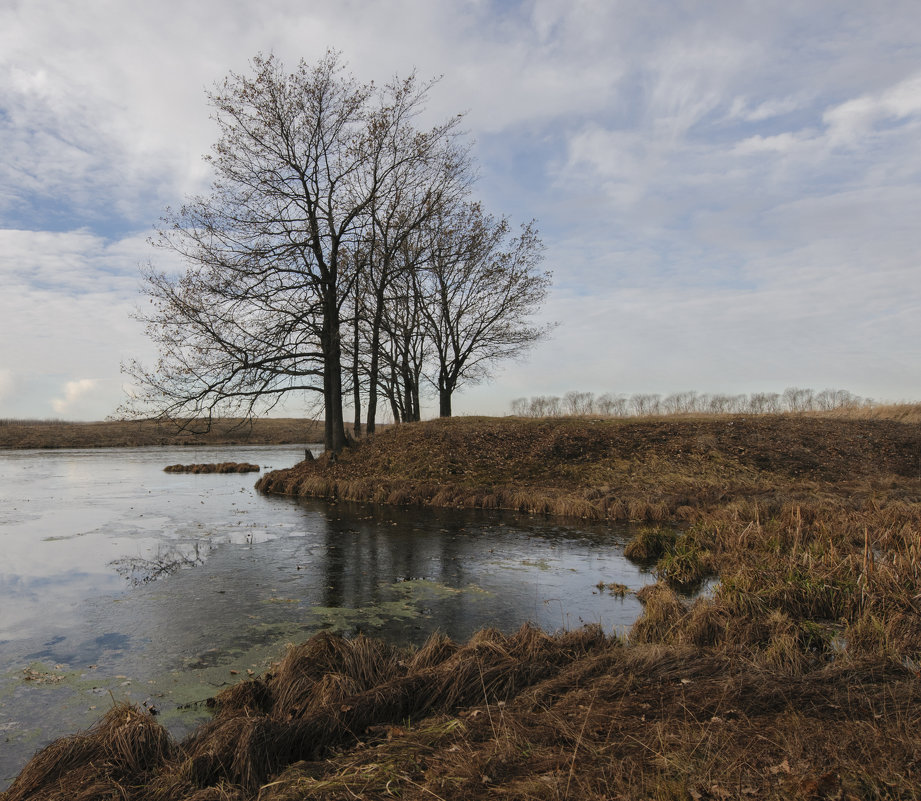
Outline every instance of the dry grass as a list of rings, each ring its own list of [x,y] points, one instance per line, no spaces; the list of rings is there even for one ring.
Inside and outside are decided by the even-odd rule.
[[[677,535],[673,529],[662,527],[642,527],[625,547],[624,554],[627,558],[641,562],[658,560],[674,547]]]
[[[649,420],[524,419],[463,418],[392,427],[346,452],[333,462],[324,458],[263,476],[258,485],[264,492],[406,505],[497,508],[586,519],[622,519],[654,523],[681,520],[692,522],[715,511],[735,508],[744,519],[775,514],[786,504],[813,504],[825,497],[857,503],[871,496],[893,499],[912,496],[921,475],[921,430],[917,425],[886,420],[850,419],[812,415],[768,415],[751,417],[666,418]]]
[[[921,433],[916,423],[801,417],[620,422],[460,420],[402,427],[378,436],[342,458],[271,474],[259,483],[268,490],[385,502],[511,508],[545,513],[645,520],[649,523],[629,550],[655,567],[660,581],[638,593],[645,610],[624,641],[593,628],[552,636],[527,626],[511,637],[486,629],[461,646],[437,636],[416,652],[400,651],[377,640],[321,635],[291,649],[269,674],[230,688],[217,697],[215,719],[181,743],[174,743],[142,712],[118,707],[95,730],[53,744],[31,761],[1,800],[84,798],[293,801],[297,799],[729,799],[921,799]],[[710,595],[691,601],[677,592],[708,574],[720,579]]]
[[[896,404],[889,404],[844,408],[833,411],[824,414],[832,416],[861,419],[890,420],[907,423],[921,423],[921,403],[898,403]]]
[[[116,447],[264,444],[302,444],[323,441],[323,425],[312,420],[267,418],[250,421],[223,419],[215,420],[210,432],[200,427],[167,422],[145,421],[69,422],[65,421],[9,420],[0,421],[0,448],[13,449],[32,449]]]
[[[46,799],[50,801],[90,801],[130,797],[130,789],[152,779],[154,772],[171,758],[175,746],[164,729],[143,710],[118,704],[112,708],[93,729],[85,733],[56,741],[38,753],[24,768],[9,791],[0,795],[3,799]]]
[[[118,706],[92,731],[56,742],[38,754],[1,798],[7,801],[107,798],[289,801],[321,799],[527,799],[918,798],[921,793],[921,683],[913,669],[884,660],[866,658],[795,667],[781,656],[753,664],[728,650],[677,643],[666,646],[639,636],[628,646],[593,629],[553,636],[526,627],[510,638],[486,629],[461,647],[436,637],[415,654],[399,653],[376,641],[320,636],[291,650],[271,675],[228,689],[216,698],[216,719],[182,743],[172,743],[157,723],[140,711]],[[648,595],[646,608],[659,603],[662,621],[682,614],[661,587]],[[773,638],[794,642],[789,622],[777,619]]]
[[[179,464],[170,465],[164,468],[164,472],[173,473],[187,473],[196,474],[219,473],[238,473],[259,472],[260,466],[255,464],[235,462],[224,462],[222,463],[190,464],[187,465]]]

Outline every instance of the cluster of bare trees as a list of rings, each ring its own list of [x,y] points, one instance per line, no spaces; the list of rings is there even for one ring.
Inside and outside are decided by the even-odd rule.
[[[549,290],[549,274],[539,270],[543,246],[532,224],[514,232],[506,219],[489,214],[470,198],[473,168],[456,116],[425,130],[417,124],[430,86],[413,77],[379,86],[359,83],[344,71],[337,54],[331,53],[314,66],[302,62],[289,74],[274,57],[255,57],[252,77],[231,74],[209,97],[221,135],[209,160],[215,175],[209,195],[191,198],[179,211],[168,211],[153,244],[183,258],[187,270],[179,277],[148,268],[143,288],[152,306],[139,314],[161,357],[151,369],[132,361],[123,367],[136,388],[121,413],[136,416],[209,421],[216,416],[249,417],[266,412],[293,391],[322,397],[326,448],[337,452],[346,442],[343,406],[351,403],[357,430],[364,410],[367,430],[373,432],[382,398],[396,421],[419,420],[421,396],[427,387],[438,393],[440,414],[450,416],[452,395],[462,384],[482,379],[498,360],[518,354],[547,333],[529,321]]]
[[[700,393],[692,391],[674,393],[664,396],[657,394],[639,394],[627,395],[606,393],[598,396],[591,392],[571,391],[562,396],[538,396],[514,399],[511,404],[512,415],[534,417],[575,416],[590,416],[619,417],[670,414],[762,414],[790,412],[826,411],[872,405],[872,401],[839,389],[826,389],[818,392],[807,388],[789,387],[782,393],[756,393],[735,395]]]

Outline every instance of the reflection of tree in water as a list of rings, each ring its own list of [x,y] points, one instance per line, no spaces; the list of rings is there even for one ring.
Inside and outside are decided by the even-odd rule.
[[[204,556],[201,552],[200,542],[184,547],[172,547],[165,550],[158,548],[157,555],[152,560],[141,557],[125,557],[109,563],[116,569],[117,573],[135,585],[148,583],[175,572],[180,569],[194,567],[204,563]]]

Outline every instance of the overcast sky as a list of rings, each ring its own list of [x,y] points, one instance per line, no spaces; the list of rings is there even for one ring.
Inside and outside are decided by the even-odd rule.
[[[338,48],[357,79],[382,81],[416,69],[421,77],[444,76],[429,98],[432,120],[464,111],[481,174],[475,192],[490,210],[520,223],[537,217],[555,284],[543,315],[561,325],[525,362],[506,365],[489,385],[466,390],[454,403],[459,413],[508,413],[511,398],[572,390],[630,393],[782,391],[786,386],[847,389],[862,396],[888,400],[921,399],[921,10],[918,1],[811,0],[805,3],[752,0],[386,1],[208,0],[137,3],[120,0],[0,0],[0,417],[103,419],[122,402],[121,362],[134,357],[151,364],[156,356],[131,312],[140,302],[138,268],[152,258],[170,268],[145,242],[165,207],[209,186],[203,158],[217,137],[204,92],[231,71],[246,72],[253,54],[273,52],[290,66]]]

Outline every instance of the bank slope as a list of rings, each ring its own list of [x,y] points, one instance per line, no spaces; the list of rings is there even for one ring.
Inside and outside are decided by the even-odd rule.
[[[883,489],[890,495],[913,491],[921,469],[921,426],[886,420],[837,419],[830,417],[779,415],[775,416],[668,418],[638,420],[578,419],[457,418],[393,427],[353,447],[334,460],[324,457],[265,475],[256,486],[263,492],[364,502],[441,506],[497,508],[576,517],[643,520],[694,519],[699,513],[735,503],[743,514],[772,513],[785,504],[831,496],[859,501]]]

